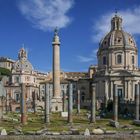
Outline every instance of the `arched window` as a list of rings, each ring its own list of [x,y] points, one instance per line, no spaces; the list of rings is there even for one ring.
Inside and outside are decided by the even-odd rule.
[[[132,55],[132,64],[136,63],[135,62],[134,55]]]
[[[15,92],[15,101],[18,102],[20,101],[20,93]]]
[[[106,56],[103,56],[103,65],[106,65]]]
[[[121,64],[122,62],[122,55],[120,54],[118,55],[117,56],[117,64]]]

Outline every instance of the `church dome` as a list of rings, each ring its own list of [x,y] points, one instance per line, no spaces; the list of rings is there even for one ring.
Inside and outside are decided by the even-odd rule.
[[[28,61],[27,57],[27,53],[24,48],[21,48],[18,54],[18,59],[15,63],[14,66],[14,70],[16,70],[18,72],[22,71],[26,72],[30,72],[34,69],[33,68],[32,64]]]
[[[135,41],[131,35],[123,30],[122,27],[122,18],[117,15],[116,15],[112,18],[111,23],[111,29],[109,33],[100,41],[100,49],[103,50],[101,49],[106,49],[113,46],[119,47],[132,48],[136,48],[136,44]]]
[[[138,52],[137,47],[135,41],[131,35],[123,30],[122,25],[122,18],[120,17],[116,14],[111,20],[111,29],[109,33],[101,40],[99,44],[99,48],[97,53],[98,61],[98,69],[103,70],[107,70],[105,69],[112,70],[136,70],[138,66]]]

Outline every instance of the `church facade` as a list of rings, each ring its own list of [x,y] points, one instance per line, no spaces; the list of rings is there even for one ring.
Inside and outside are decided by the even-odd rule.
[[[96,95],[97,99],[100,103],[107,104],[108,101],[113,101],[114,94],[117,93],[119,98],[121,102],[130,101],[134,102],[133,101],[135,100],[135,96],[140,80],[140,72],[138,66],[138,49],[135,41],[133,37],[128,33],[123,30],[122,22],[123,20],[121,17],[116,14],[111,20],[111,27],[110,32],[106,34],[104,38],[100,41],[98,52],[97,51],[98,64],[96,73],[93,77],[93,82],[96,83]],[[114,88],[114,85],[116,85],[117,89]]]

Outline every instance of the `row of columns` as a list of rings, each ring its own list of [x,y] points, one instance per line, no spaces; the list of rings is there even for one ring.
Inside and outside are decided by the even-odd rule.
[[[72,124],[73,122],[73,87],[72,83],[69,84],[68,95],[68,123]],[[90,122],[93,123],[95,122],[96,106],[96,86],[94,83],[92,86],[92,91],[91,106],[91,113]],[[49,116],[50,114],[50,106],[49,91],[49,84],[46,85],[45,100],[45,123],[49,124],[50,122]],[[77,113],[80,113],[80,92],[78,89],[77,98]],[[63,104],[65,101],[64,102],[65,97],[64,95]]]
[[[27,88],[25,83],[21,83],[21,95],[20,102],[21,110],[20,108],[21,116],[21,122],[22,124],[26,124],[27,122],[27,106],[26,102]],[[35,91],[33,93],[33,101],[34,113],[38,112],[37,111],[37,95]]]
[[[122,98],[126,99],[130,99],[134,100],[135,96],[135,82],[133,81],[124,81],[123,86],[124,91],[123,89],[124,97]],[[105,84],[104,82],[105,86],[104,84],[105,90],[105,104],[106,106],[106,102],[110,99],[113,100],[114,94],[113,96],[114,91],[113,87],[114,89],[114,83],[115,85],[114,81],[111,81],[105,80]],[[97,92],[99,92],[99,96],[101,96],[100,93],[102,92],[98,91],[100,88],[98,87],[99,85],[99,83],[97,83],[97,88]]]
[[[25,124],[27,120],[26,105],[26,86],[23,82],[21,85],[21,116],[21,123]],[[96,86],[94,83],[92,86],[91,107],[91,117],[90,122],[92,123],[96,121],[95,119],[96,109]],[[69,85],[69,90],[68,107],[68,122],[71,123],[73,122],[72,116],[73,108],[73,86],[71,82]],[[50,106],[49,89],[49,84],[46,85],[45,100],[45,123],[49,123],[50,121],[49,117],[50,113]],[[114,117],[113,117],[115,122],[118,122],[118,89],[116,84],[113,85],[114,93],[114,103],[113,107],[114,109]],[[136,120],[139,120],[139,89],[139,84],[137,84],[136,87],[136,94],[135,92],[136,98]],[[78,91],[77,109],[77,113],[80,113],[80,91]]]
[[[136,96],[135,101],[136,110],[135,113],[135,118],[138,122],[139,120],[139,114],[140,112],[139,111],[140,107],[139,109],[140,101],[140,93],[139,88],[140,90],[140,85],[138,84],[136,84],[135,89],[135,98]],[[116,83],[114,86],[114,103],[113,101],[114,105],[113,103],[114,108],[113,106],[114,110],[113,108],[114,112],[114,121],[117,122],[118,122],[118,89]]]

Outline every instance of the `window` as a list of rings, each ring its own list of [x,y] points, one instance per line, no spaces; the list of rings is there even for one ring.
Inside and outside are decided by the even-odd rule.
[[[103,65],[106,65],[106,56],[104,56],[103,59]]]
[[[81,101],[84,102],[85,98],[85,94],[86,93],[82,92],[81,97]]]
[[[19,83],[19,77],[15,77],[15,83]]]
[[[16,94],[15,98],[16,102],[19,102],[20,100],[20,95],[18,94]]]
[[[120,55],[117,55],[117,63],[120,64],[122,63],[122,55],[118,54]]]
[[[135,60],[134,59],[134,55],[132,55],[132,64],[134,64]]]
[[[8,64],[10,68],[11,64],[11,63],[9,62]]]

